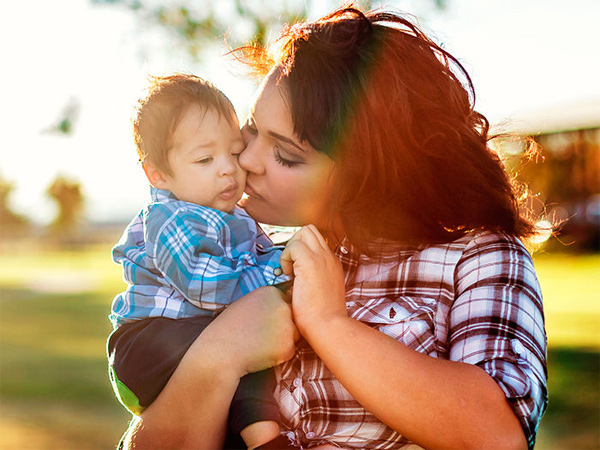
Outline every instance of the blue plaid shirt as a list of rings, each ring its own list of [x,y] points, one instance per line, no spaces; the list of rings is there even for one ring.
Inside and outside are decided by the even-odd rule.
[[[164,317],[176,319],[201,315],[214,316],[235,300],[259,287],[285,281],[289,278],[281,273],[280,264],[281,247],[274,247],[255,222],[243,209],[236,207],[231,214],[210,208],[178,200],[168,191],[151,188],[152,202],[137,215],[127,227],[113,251],[113,260],[122,265],[124,281],[128,284],[127,289],[115,297],[109,317],[115,329],[124,323],[151,317]]]

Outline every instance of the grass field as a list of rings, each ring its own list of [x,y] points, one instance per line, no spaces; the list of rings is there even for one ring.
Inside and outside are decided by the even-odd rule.
[[[0,254],[0,449],[64,450],[71,449],[112,449],[128,422],[128,416],[112,396],[106,373],[105,340],[110,328],[106,318],[111,298],[122,288],[119,268],[111,263],[108,248],[101,247],[79,252],[7,252]],[[539,255],[534,258],[544,293],[549,343],[549,374],[550,406],[541,426],[537,449],[546,450],[600,449],[599,425],[600,339],[600,255],[587,256]]]

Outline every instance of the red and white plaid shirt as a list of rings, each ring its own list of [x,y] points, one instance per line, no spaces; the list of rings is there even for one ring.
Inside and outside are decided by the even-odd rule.
[[[485,232],[466,236],[455,241],[426,248],[401,251],[384,257],[370,258],[360,254],[345,240],[335,250],[345,270],[347,308],[350,316],[394,338],[413,349],[434,357],[478,365],[498,383],[521,422],[531,449],[534,445],[537,428],[547,404],[546,340],[541,292],[530,255],[519,240],[505,235]],[[305,342],[301,341],[293,358],[278,369],[279,386],[275,395],[281,410],[283,427],[292,444],[303,449],[327,443],[341,448],[380,449],[397,449],[420,448],[382,423],[354,399]]]

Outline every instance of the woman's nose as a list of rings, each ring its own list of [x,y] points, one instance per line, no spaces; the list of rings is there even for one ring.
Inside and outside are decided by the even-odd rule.
[[[253,137],[253,138],[246,140],[247,144],[245,149],[239,156],[239,163],[242,169],[252,173],[259,174],[264,171],[264,167],[262,159],[262,154],[260,150],[259,142],[257,137]]]

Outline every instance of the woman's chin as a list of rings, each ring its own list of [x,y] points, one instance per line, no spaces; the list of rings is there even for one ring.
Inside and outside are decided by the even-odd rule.
[[[270,221],[273,220],[274,215],[271,208],[268,207],[265,203],[260,201],[259,199],[250,197],[245,194],[242,198],[238,203],[239,206],[245,209],[245,210],[252,218],[258,222],[263,223],[275,225],[276,224]]]
[[[241,198],[238,202],[237,205],[245,209],[247,209],[246,208],[245,204],[248,199],[248,198],[247,194],[244,193]]]

